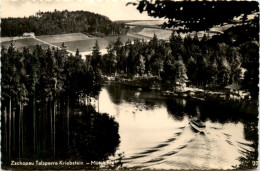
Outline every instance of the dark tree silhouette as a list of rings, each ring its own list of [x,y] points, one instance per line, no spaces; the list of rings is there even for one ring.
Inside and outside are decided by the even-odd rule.
[[[184,26],[184,30],[189,31],[193,30],[194,31],[207,30],[215,25],[220,25],[226,22],[232,22],[234,17],[242,16],[241,20],[244,22],[247,20],[248,15],[259,11],[258,5],[258,1],[228,1],[230,2],[224,1],[196,1],[194,2],[190,0],[182,1],[158,1],[160,0],[153,1],[143,0],[136,3],[127,3],[130,4],[137,5],[137,9],[141,12],[146,11],[149,16],[163,18],[167,18],[169,23],[164,23],[164,27],[180,26]]]
[[[1,56],[2,65],[1,70],[3,74],[1,81],[2,93],[1,91],[2,117],[2,137],[5,137],[1,147],[2,157],[2,167],[5,169],[10,166],[10,159],[17,158],[29,160],[34,159],[40,159],[48,160],[52,158],[63,159],[71,159],[70,153],[75,144],[73,131],[75,131],[75,122],[80,130],[88,130],[80,123],[71,121],[72,116],[77,115],[82,112],[86,115],[85,119],[86,123],[92,123],[91,128],[96,131],[86,132],[90,139],[93,144],[88,144],[87,141],[79,141],[82,147],[95,150],[84,154],[83,159],[90,160],[104,160],[114,153],[119,143],[118,126],[114,119],[106,115],[101,115],[90,106],[88,110],[82,111],[85,105],[85,97],[96,97],[100,90],[100,73],[94,70],[92,65],[88,66],[87,62],[84,61],[77,50],[76,56],[67,54],[64,42],[61,49],[55,48],[44,50],[38,44],[32,53],[26,48],[21,52],[15,48],[13,43],[8,48],[2,47]],[[110,138],[114,139],[108,143],[109,150],[102,144]],[[84,132],[80,132],[81,138],[85,136]],[[95,145],[95,148],[90,148],[88,145]],[[100,138],[103,134],[107,135]]]

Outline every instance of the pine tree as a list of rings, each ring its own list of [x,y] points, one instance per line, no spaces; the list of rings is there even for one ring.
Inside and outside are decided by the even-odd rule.
[[[109,68],[109,72],[110,74],[112,73],[112,69],[114,69],[117,64],[117,61],[114,48],[113,46],[113,42],[109,42],[108,46],[107,47],[107,55]]]
[[[188,79],[187,74],[187,70],[185,65],[182,59],[180,57],[179,59],[175,61],[174,66],[174,75],[175,83],[180,82],[178,83],[185,84]]]
[[[170,39],[170,45],[173,57],[174,56],[184,55],[183,54],[184,49],[183,42],[183,41],[180,35],[178,34],[176,37],[175,32],[174,30],[171,34]]]
[[[91,66],[95,69],[93,70],[98,70],[100,68],[101,58],[101,54],[99,46],[97,40],[96,41],[92,51],[92,57]]]

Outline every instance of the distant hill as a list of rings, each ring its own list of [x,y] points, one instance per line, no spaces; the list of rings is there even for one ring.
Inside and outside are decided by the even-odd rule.
[[[34,32],[36,36],[43,35],[48,35],[70,33],[74,33],[78,32],[97,36],[118,35],[126,33],[124,24],[120,23],[112,22],[108,17],[90,12],[86,11],[76,11],[70,12],[66,10],[64,11],[59,11],[55,10],[54,12],[37,12],[35,16],[26,17],[22,18],[2,18],[1,29],[1,36],[6,37],[21,36],[25,32]]]
[[[166,20],[119,20],[114,22],[118,23],[122,23],[126,25],[126,26],[130,26],[130,28],[134,26],[146,28],[161,28],[161,27]]]
[[[154,21],[159,21],[157,20],[117,20],[114,22],[119,23],[125,23],[134,22],[147,21],[148,22],[149,21],[153,22]]]
[[[208,42],[213,45],[220,42],[223,42],[229,45],[238,46],[248,41],[259,41],[259,17],[258,17],[254,19],[245,24],[238,24],[231,27],[226,30],[223,30],[223,34],[217,35],[212,37],[212,39]]]

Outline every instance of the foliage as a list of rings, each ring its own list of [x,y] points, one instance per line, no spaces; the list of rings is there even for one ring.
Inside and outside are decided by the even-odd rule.
[[[223,88],[228,85],[234,83],[241,85],[243,81],[244,89],[251,91],[251,95],[255,98],[258,93],[257,78],[258,52],[257,53],[258,44],[254,41],[248,41],[238,47],[224,42],[216,42],[212,44],[213,40],[206,33],[200,41],[196,33],[192,38],[188,33],[184,38],[172,31],[169,43],[158,39],[156,35],[148,42],[145,42],[141,40],[136,40],[133,42],[127,42],[123,45],[119,38],[116,43],[111,41],[107,49],[108,53],[102,57],[102,68],[100,68],[103,73],[119,73],[122,75],[134,76],[151,77],[155,76],[162,79],[162,82],[175,84],[176,82],[183,83],[189,82],[190,85],[200,86],[213,85]],[[245,75],[241,72],[246,69]]]
[[[183,27],[183,31],[202,31],[207,30],[212,27],[216,25],[221,25],[226,22],[228,23],[233,21],[234,17],[242,16],[241,20],[244,22],[247,20],[248,15],[259,11],[258,2],[254,1],[229,1],[231,2],[223,1],[194,1],[196,2],[190,0],[186,1],[165,1],[155,0],[153,1],[143,0],[136,3],[130,3],[136,5],[137,5],[137,10],[142,13],[142,12],[146,11],[149,16],[163,18],[167,18],[169,22],[164,24],[164,27]]]
[[[258,130],[257,123],[258,125],[258,120],[254,120],[256,121],[244,121],[245,126],[244,131],[244,133],[246,140],[252,141],[254,143],[250,146],[255,150],[249,151],[242,151],[245,152],[245,157],[240,157],[239,160],[241,162],[239,166],[237,167],[240,169],[244,169],[244,170],[253,168],[257,168],[258,166]]]
[[[100,114],[94,111],[92,106],[84,107],[86,99],[97,96],[100,90],[100,76],[99,66],[95,66],[97,70],[93,69],[95,64],[91,61],[84,61],[78,51],[74,57],[66,51],[66,46],[63,42],[61,49],[55,48],[44,50],[38,44],[32,53],[26,48],[20,53],[12,43],[7,49],[3,48],[1,52],[2,74],[1,87],[2,85],[1,100],[3,117],[2,122],[2,136],[6,140],[2,142],[3,166],[10,166],[10,159],[20,158],[29,159],[48,159],[52,158],[63,159],[70,159],[68,151],[73,143],[75,137],[71,136],[71,128],[75,126],[79,126],[79,132],[88,129],[88,125],[77,123],[70,125],[70,118],[83,112],[85,117],[82,116],[82,120],[86,119],[94,123],[89,130],[88,136],[92,137],[93,147],[88,147],[94,151],[85,154],[85,159],[90,160],[103,160],[114,153],[119,143],[118,124],[106,114]],[[106,139],[107,146],[103,144]],[[77,119],[72,122],[79,122]]]
[[[243,24],[236,24],[232,27],[228,29],[222,34],[213,36],[211,40],[209,40],[209,44],[213,45],[219,42],[223,42],[226,44],[234,46],[238,46],[248,41],[253,41],[251,40],[259,41],[259,35],[258,37],[259,27],[259,14],[257,14],[254,18],[254,19],[248,21],[247,23]]]
[[[21,36],[25,32],[33,32],[37,35],[49,35],[67,33],[75,33],[77,32],[86,33],[98,36],[113,35],[124,34],[124,25],[115,23],[110,20],[105,16],[104,16],[90,12],[84,11],[76,11],[70,12],[66,10],[64,11],[59,11],[55,10],[54,12],[40,12],[42,11],[37,12],[35,16],[26,17],[22,18],[2,18],[1,29],[1,37],[10,36]]]
[[[259,82],[259,43],[255,41],[251,41],[245,43],[240,46],[240,53],[241,53],[243,57],[242,62],[242,64],[241,64],[246,70],[244,78],[243,83],[244,88],[249,90],[251,94],[252,97],[257,98],[258,98],[259,88],[258,84]]]
[[[174,64],[174,77],[175,83],[177,82],[181,83],[185,83],[186,82],[188,78],[186,74],[187,70],[184,63],[183,63],[182,59],[178,59],[180,60],[176,60]]]
[[[105,113],[100,115],[95,110],[92,106],[86,106],[82,111],[82,115],[78,116],[74,116],[72,120],[72,144],[70,148],[70,155],[74,156],[77,160],[81,159],[81,160],[90,162],[91,161],[100,161],[107,160],[110,155],[114,154],[120,142],[119,139],[118,128],[119,126],[117,122],[115,122],[114,118]]]
[[[93,48],[92,53],[91,66],[95,69],[100,68],[101,56],[100,50],[97,40]]]

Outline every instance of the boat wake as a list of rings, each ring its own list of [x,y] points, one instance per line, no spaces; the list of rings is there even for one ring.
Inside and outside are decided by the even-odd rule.
[[[163,163],[169,157],[175,154],[184,149],[188,146],[189,143],[193,141],[193,137],[191,136],[187,136],[187,132],[192,132],[190,129],[185,126],[184,127],[180,127],[172,134],[173,136],[169,138],[165,141],[155,146],[143,151],[144,152],[137,153],[123,160],[123,163],[126,163],[128,167],[137,169],[138,168],[145,168],[156,164]]]
[[[214,129],[217,127],[206,126],[204,135],[194,131],[191,126],[187,124],[186,126],[180,127],[175,129],[171,137],[152,147],[136,153],[129,157],[123,159],[124,166],[128,168],[139,169],[209,169],[232,169],[234,165],[238,165],[239,163],[238,158],[245,155],[254,150],[251,142],[245,140],[241,142],[241,137],[238,137],[228,131],[230,130],[222,128]]]

